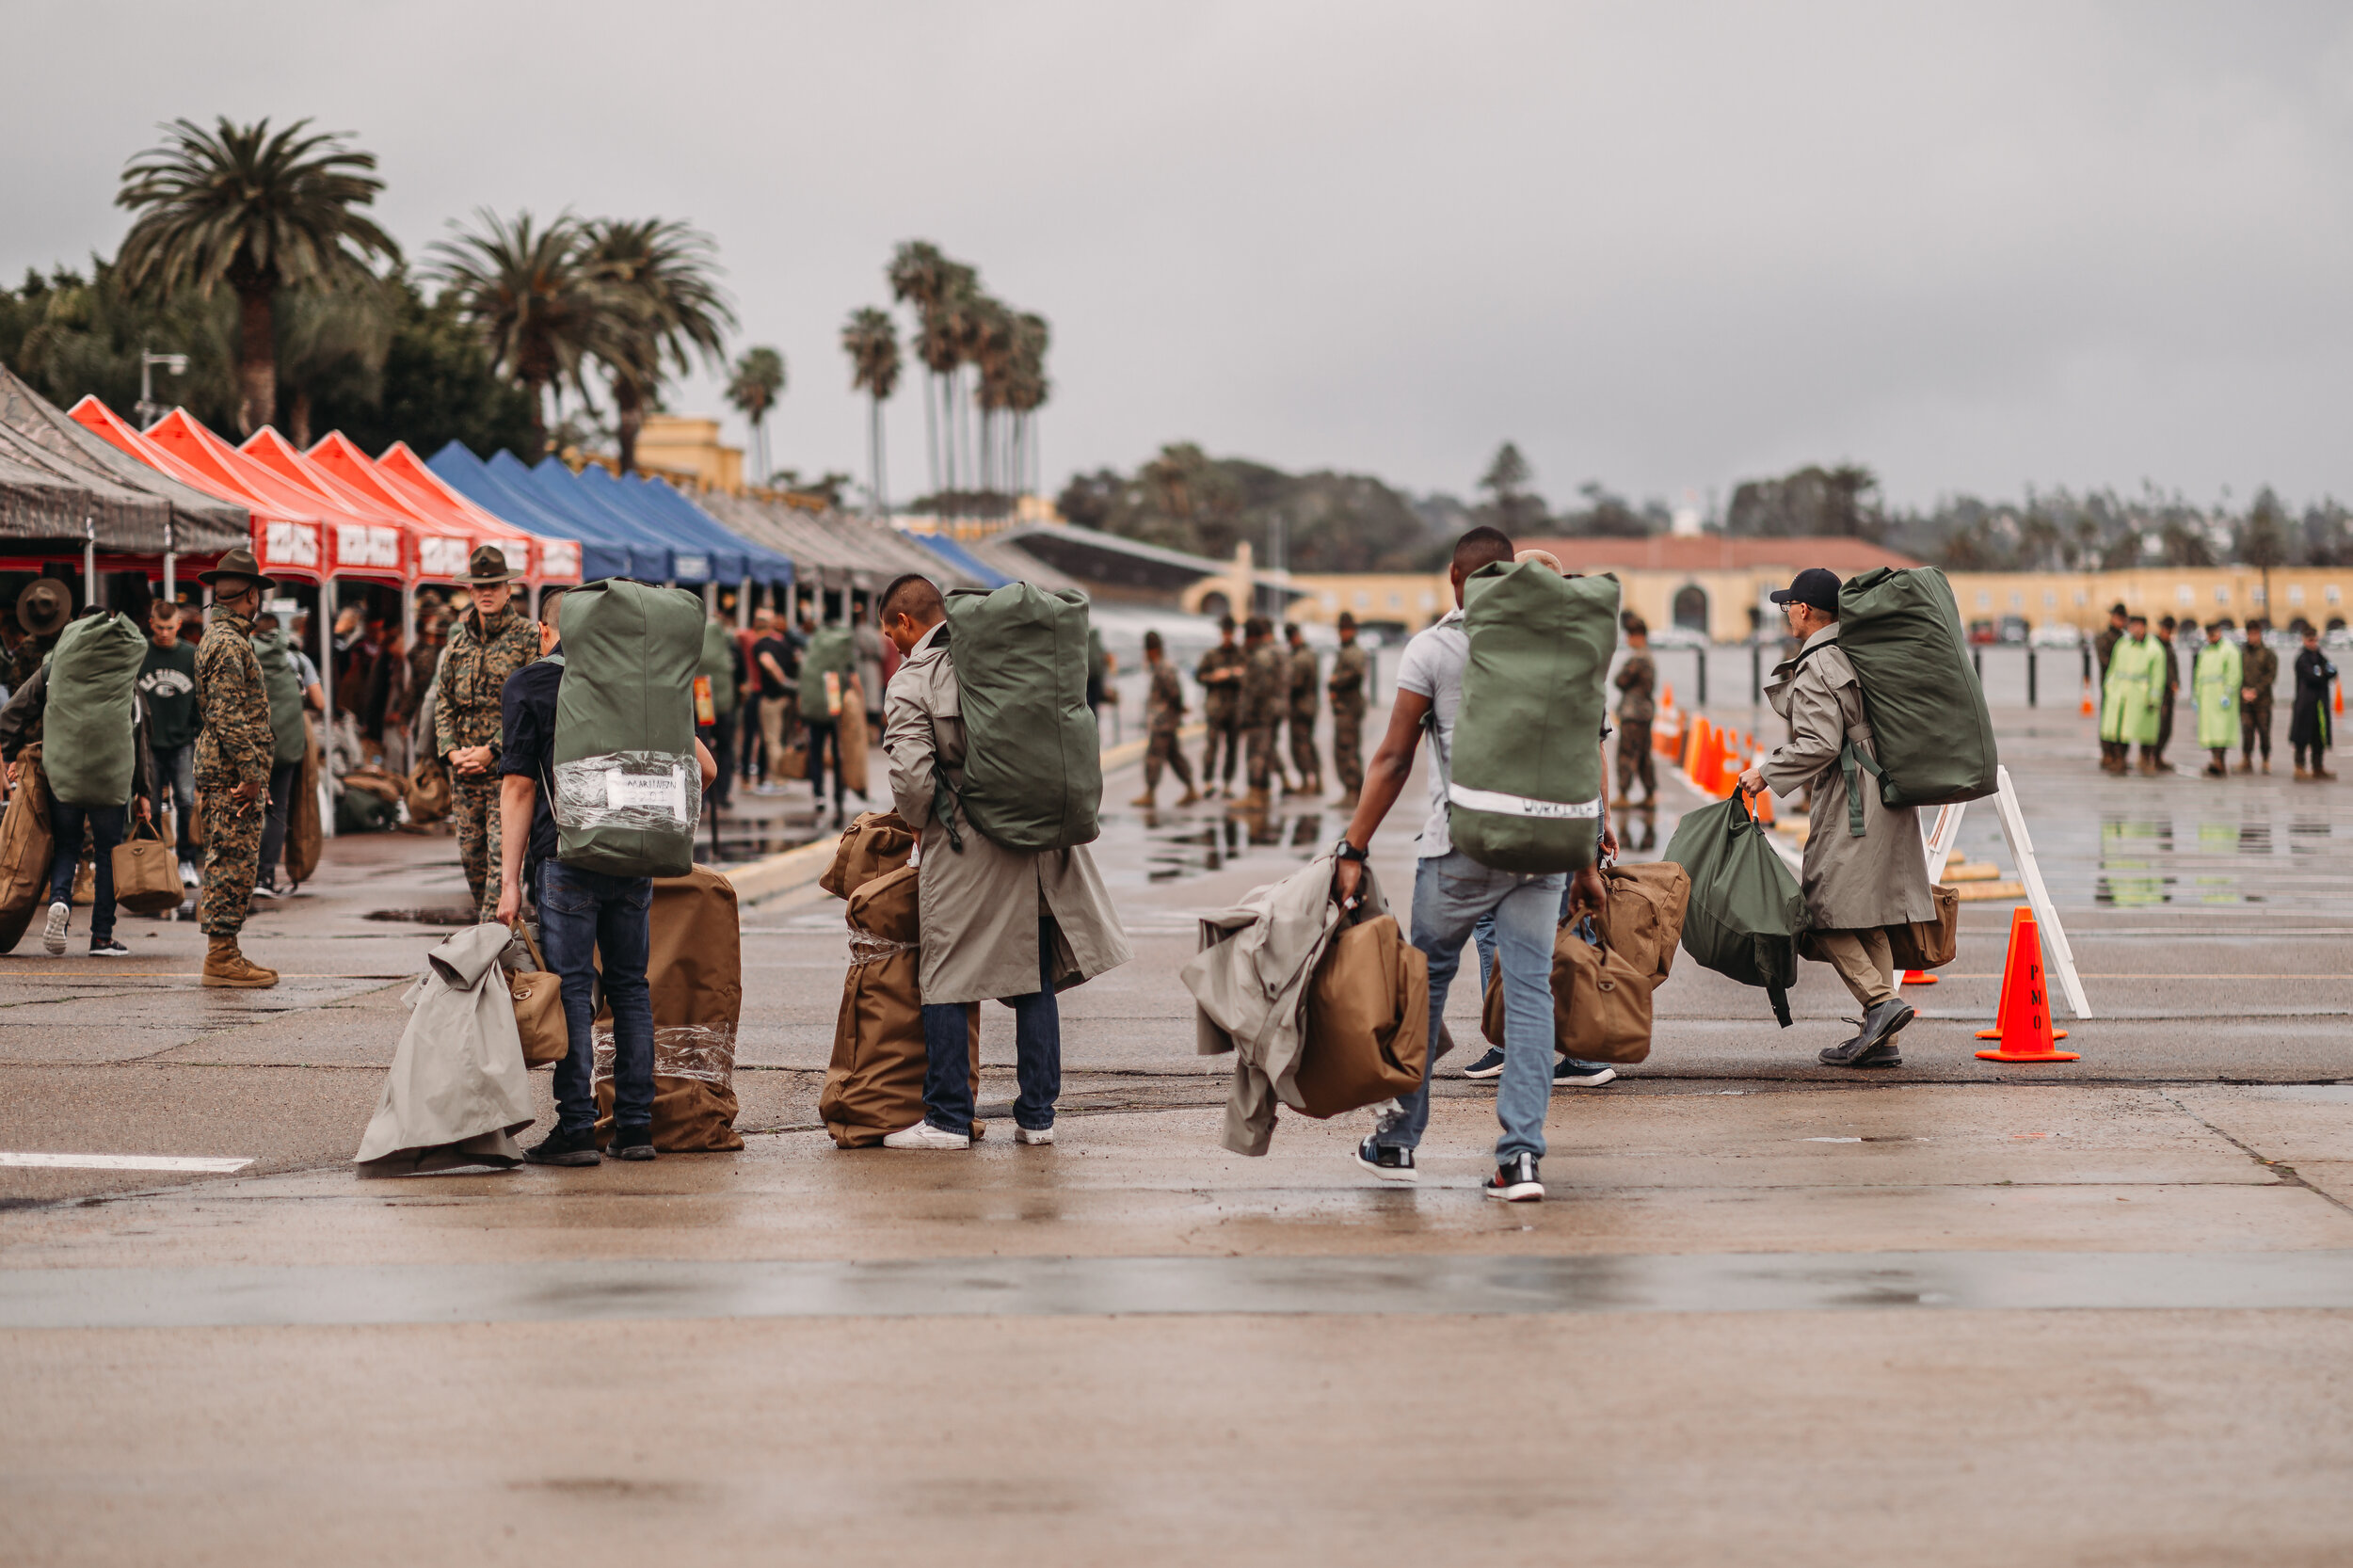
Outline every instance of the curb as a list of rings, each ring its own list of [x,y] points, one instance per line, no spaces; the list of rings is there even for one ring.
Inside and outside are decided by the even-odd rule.
[[[734,888],[740,905],[752,904],[815,882],[831,864],[839,842],[837,834],[770,856],[724,872]],[[1100,753],[1100,769],[1106,775],[1141,761],[1149,746],[1147,737],[1120,743]],[[1205,725],[1194,725],[1178,730],[1179,741],[1193,741],[1207,732]]]

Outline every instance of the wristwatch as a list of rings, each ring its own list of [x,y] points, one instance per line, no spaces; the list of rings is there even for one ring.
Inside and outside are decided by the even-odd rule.
[[[1343,834],[1336,843],[1333,853],[1336,859],[1352,860],[1361,863],[1367,862],[1369,854],[1367,850],[1354,847]]]

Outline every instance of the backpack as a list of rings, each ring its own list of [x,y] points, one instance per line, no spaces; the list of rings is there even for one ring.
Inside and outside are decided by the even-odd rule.
[[[936,796],[952,796],[970,826],[1002,848],[1032,853],[1065,849],[1096,840],[1102,786],[1096,720],[1086,701],[1088,610],[1085,595],[1072,588],[1050,594],[1019,580],[993,591],[959,589],[945,596],[950,652],[959,685],[968,748],[961,786],[949,783],[943,767],[935,762]],[[951,847],[961,850],[961,838],[939,800],[935,808],[948,829]]]
[[[1809,926],[1802,890],[1751,813],[1744,795],[1737,791],[1731,798],[1685,813],[1663,856],[1684,868],[1690,880],[1680,936],[1682,946],[1700,965],[1745,984],[1766,988],[1781,1028],[1792,1024],[1786,992],[1797,977],[1798,938]]]
[[[556,858],[568,867],[620,877],[680,876],[690,872],[700,796],[692,684],[701,663],[704,612],[700,599],[688,591],[607,578],[568,591],[560,608],[564,644],[552,760],[552,778],[545,781],[558,833]]]
[[[118,613],[82,617],[65,627],[46,663],[42,735],[49,785],[60,804],[85,808],[121,807],[131,800],[135,772],[135,688],[149,645],[127,616]]]
[[[1449,754],[1438,758],[1447,780],[1449,837],[1455,848],[1491,868],[1526,875],[1577,871],[1594,864],[1601,820],[1601,744],[1605,720],[1604,680],[1615,650],[1620,588],[1613,577],[1566,578],[1539,563],[1492,564],[1472,574],[1465,584],[1465,626],[1469,650]]]
[[[813,633],[800,664],[799,690],[802,717],[806,722],[838,722],[840,714],[827,699],[824,677],[830,674],[836,677],[836,700],[846,704],[848,684],[856,673],[856,650],[852,632],[844,628],[826,628]]]
[[[709,680],[709,692],[714,715],[724,717],[735,712],[738,700],[733,632],[716,621],[707,621],[704,626],[701,660],[698,673]]]
[[[274,745],[273,761],[279,765],[301,761],[308,747],[308,736],[303,715],[300,677],[288,648],[284,630],[275,629],[251,639],[263,675],[268,701]]]
[[[1890,808],[1945,805],[1980,798],[1995,792],[1998,758],[1990,714],[1969,651],[1951,584],[1938,568],[1881,568],[1858,573],[1840,588],[1838,646],[1854,666],[1876,757],[1865,757],[1849,743],[1840,760],[1848,775],[1850,827],[1861,833],[1861,772],[1877,776],[1881,803]]]

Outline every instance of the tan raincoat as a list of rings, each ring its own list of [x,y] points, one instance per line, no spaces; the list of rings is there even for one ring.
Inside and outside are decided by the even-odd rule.
[[[884,746],[890,760],[889,782],[897,811],[920,835],[920,993],[926,1005],[1028,996],[1040,988],[1040,919],[1051,916],[1058,933],[1054,974],[1058,991],[1126,963],[1132,955],[1111,899],[1087,847],[1040,853],[1008,850],[964,824],[961,852],[950,846],[944,825],[933,816],[935,757],[960,781],[967,749],[959,693],[944,620],[918,643],[890,680],[887,693]]]
[[[360,1176],[408,1175],[474,1164],[515,1166],[522,1155],[513,1137],[535,1120],[514,1010],[499,958],[511,938],[507,927],[481,923],[458,932],[427,953],[428,968],[404,997],[412,1008],[381,1097],[354,1161]]]
[[[1849,788],[1839,757],[1849,740],[1876,761],[1871,728],[1865,719],[1860,685],[1852,664],[1836,643],[1839,628],[1834,624],[1810,637],[1797,658],[1778,664],[1765,693],[1775,712],[1791,722],[1792,738],[1767,756],[1758,766],[1769,785],[1780,795],[1812,785],[1810,829],[1803,854],[1801,880],[1811,922],[1820,929],[1857,930],[1936,920],[1916,808],[1882,806],[1875,776],[1859,768],[1865,833],[1858,838],[1850,832]]]

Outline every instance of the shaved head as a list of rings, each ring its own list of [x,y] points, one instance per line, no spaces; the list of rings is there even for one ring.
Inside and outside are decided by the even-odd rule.
[[[897,616],[904,616],[926,627],[944,616],[944,601],[938,586],[920,574],[904,574],[891,582],[878,601],[878,620],[886,626]]]
[[[1492,563],[1513,561],[1515,549],[1511,539],[1499,530],[1490,526],[1481,525],[1465,532],[1455,543],[1450,569],[1457,576],[1466,576]]]

